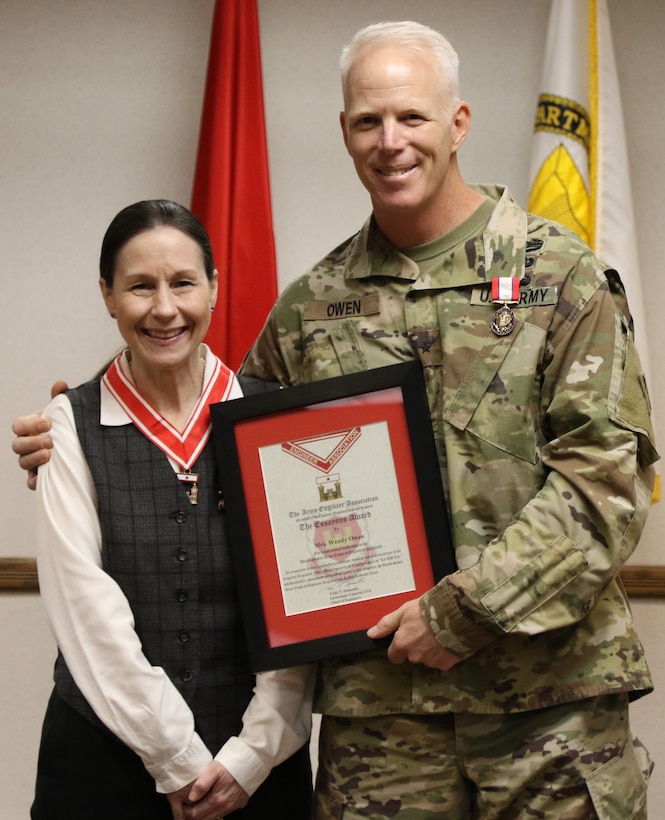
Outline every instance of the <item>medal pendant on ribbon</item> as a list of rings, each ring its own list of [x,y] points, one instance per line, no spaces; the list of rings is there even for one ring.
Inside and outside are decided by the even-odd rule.
[[[516,323],[515,314],[508,305],[510,303],[515,304],[519,302],[520,294],[520,279],[512,277],[493,277],[492,282],[492,302],[501,304],[494,314],[491,321],[491,329],[496,336],[505,336],[510,334],[514,328]]]
[[[191,504],[195,505],[197,504],[198,490],[198,482],[200,477],[198,473],[184,472],[178,472],[177,476],[180,481],[185,487],[186,493]]]
[[[491,328],[494,334],[498,336],[505,336],[510,334],[514,328],[516,322],[515,315],[508,305],[504,304],[494,314],[491,321]]]

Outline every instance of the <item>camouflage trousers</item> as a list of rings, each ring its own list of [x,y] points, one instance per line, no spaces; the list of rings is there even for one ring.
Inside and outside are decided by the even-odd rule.
[[[507,715],[409,715],[356,718],[323,717],[321,726],[314,820],[359,820],[363,818],[413,820],[522,820],[535,817],[550,820],[643,820],[647,817],[646,790],[652,765],[645,747],[630,734],[627,696],[615,694],[530,712]]]

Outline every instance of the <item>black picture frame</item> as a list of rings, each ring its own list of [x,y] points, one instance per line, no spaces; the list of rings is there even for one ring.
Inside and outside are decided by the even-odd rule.
[[[457,567],[421,367],[417,362],[407,362],[210,405],[215,451],[236,579],[252,669],[256,672],[302,664],[387,646],[390,639],[371,640],[365,630],[406,600],[416,598]],[[381,447],[379,455],[395,468],[396,496],[344,499],[342,493],[332,506],[355,505],[350,512],[327,513],[329,499],[310,509],[283,510],[271,502],[288,487],[302,485],[280,472],[278,481],[266,477],[266,454],[278,453],[278,460],[292,447],[292,431],[307,430],[315,442],[340,436],[339,419],[344,418],[343,431],[386,435],[389,447]],[[319,584],[332,601],[354,589],[353,582],[371,575],[383,579],[386,547],[364,546],[365,564],[357,558],[362,537],[347,535],[361,517],[374,516],[372,526],[383,518],[397,515],[403,522],[408,559],[405,566],[413,574],[413,589],[386,594],[364,591],[371,597],[322,603],[321,607],[289,614],[289,598],[299,599],[289,573],[280,573],[279,555],[292,557],[290,533],[313,525],[305,513],[314,515],[314,528],[330,524],[346,533],[350,558],[338,551],[334,537],[313,537],[310,556],[297,559],[314,586]],[[355,463],[346,452],[339,458],[349,460],[351,479],[367,461],[359,455]],[[348,561],[351,582],[345,585],[342,567]],[[289,460],[295,472],[304,470],[297,458]],[[313,587],[304,580],[305,595],[314,595]],[[332,564],[333,570],[321,569],[316,562]],[[323,459],[324,468],[333,462]]]

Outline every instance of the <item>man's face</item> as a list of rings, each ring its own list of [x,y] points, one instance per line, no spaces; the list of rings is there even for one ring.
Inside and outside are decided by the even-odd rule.
[[[381,217],[393,218],[399,213],[404,217],[417,216],[439,205],[446,197],[445,184],[451,157],[462,143],[468,128],[468,110],[463,103],[460,119],[460,105],[452,105],[438,72],[429,57],[386,46],[371,51],[357,60],[348,74],[345,89],[345,109],[340,116],[346,146],[361,181],[370,193],[376,218],[381,226]]]

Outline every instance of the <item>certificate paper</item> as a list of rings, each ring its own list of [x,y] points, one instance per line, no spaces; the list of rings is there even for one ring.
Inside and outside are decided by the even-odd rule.
[[[390,640],[371,641],[365,632],[384,615],[417,598],[456,567],[440,473],[420,364],[411,362],[211,405],[213,439],[237,585],[252,668],[257,672],[386,646]]]
[[[339,431],[310,439],[291,441],[259,448],[264,484],[274,488],[267,499],[280,580],[286,614],[292,615],[414,590],[415,584],[404,520],[395,500],[399,497],[387,421]],[[334,454],[335,448],[342,451],[338,459]],[[288,474],[289,482],[282,480]]]

